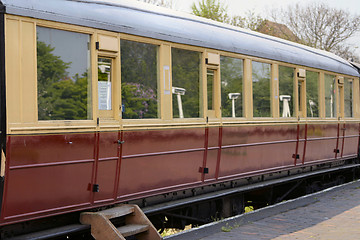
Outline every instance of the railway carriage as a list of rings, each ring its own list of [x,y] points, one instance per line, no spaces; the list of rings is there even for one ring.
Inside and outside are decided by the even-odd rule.
[[[360,123],[359,70],[343,59],[330,53],[280,39],[162,8],[126,1],[54,0],[48,1],[2,0],[0,18],[1,183],[1,200],[0,225],[3,229],[14,224],[131,201],[187,189],[192,189],[257,176],[328,164],[338,165],[358,160]]]

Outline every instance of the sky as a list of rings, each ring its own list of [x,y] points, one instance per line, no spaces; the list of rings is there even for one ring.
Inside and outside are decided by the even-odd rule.
[[[240,15],[246,11],[251,10],[259,14],[266,14],[268,9],[285,7],[290,4],[294,4],[299,3],[305,4],[313,2],[324,2],[333,7],[349,11],[354,14],[360,14],[360,0],[221,0],[224,4],[228,6],[228,10],[231,15]],[[196,0],[172,0],[174,7],[179,10],[187,12],[191,12],[191,6],[193,2],[199,2]]]
[[[323,2],[327,4],[331,7],[338,9],[346,10],[352,14],[360,15],[360,0],[219,0],[227,6],[228,12],[230,16],[237,15],[241,15],[243,16],[245,12],[251,11],[262,16],[264,18],[272,19],[269,17],[271,9],[278,8],[287,8],[288,5],[293,4],[299,3],[304,5],[315,2]],[[173,6],[176,10],[187,12],[191,13],[191,6],[195,1],[196,3],[200,0],[172,0]],[[348,40],[348,44],[350,44],[355,47],[359,56],[360,56],[360,32],[356,36]]]

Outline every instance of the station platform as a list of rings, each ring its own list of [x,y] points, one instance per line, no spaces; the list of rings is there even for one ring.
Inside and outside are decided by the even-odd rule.
[[[360,239],[360,180],[338,186],[313,194],[296,199],[284,202],[248,213],[205,225],[165,238],[167,240],[253,240],[274,239],[278,240],[309,239],[344,240]]]

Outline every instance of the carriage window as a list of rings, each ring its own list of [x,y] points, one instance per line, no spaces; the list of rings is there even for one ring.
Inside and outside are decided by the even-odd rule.
[[[220,60],[221,62],[220,68],[221,76],[221,93],[222,115],[224,117],[242,117],[243,115],[242,97],[243,97],[242,91],[243,87],[242,88],[243,80],[243,60],[235,58],[221,56]]]
[[[271,115],[270,87],[271,71],[271,65],[269,64],[252,61],[252,71],[253,93],[253,117],[270,117]]]
[[[345,117],[353,117],[353,80],[348,78],[345,78],[344,83],[344,99],[345,113],[344,111]]]
[[[336,77],[333,75],[325,74],[325,116],[328,117],[332,118],[336,117],[337,113],[336,102],[337,104],[336,97]]]
[[[283,117],[293,117],[293,100],[294,102],[293,94],[294,90],[293,86],[294,78],[294,68],[287,67],[283,66],[279,66],[279,94],[280,106],[279,104],[280,112],[280,116]]]
[[[319,73],[310,71],[306,71],[306,95],[307,117],[319,117],[319,106],[318,108],[319,102],[318,86],[319,78]]]
[[[171,51],[172,59],[172,85],[173,107],[173,118],[196,118],[200,117],[200,94],[199,90],[200,80],[200,60],[201,54],[197,52],[174,48],[173,47]]]
[[[215,105],[214,107],[215,102],[215,98],[214,94],[215,94],[214,88],[215,80],[215,76],[216,72],[213,70],[208,69],[207,72],[207,94],[208,110],[215,110]]]
[[[98,109],[101,110],[112,110],[112,59],[99,57],[98,60]]]
[[[37,27],[37,72],[38,106],[38,120],[71,120],[92,119],[91,95],[90,62],[90,54],[89,47],[90,35],[72,32],[41,27]]]
[[[155,118],[159,118],[158,79],[158,46],[149,44],[125,40],[121,40],[121,77],[122,99],[122,119],[136,119]]]

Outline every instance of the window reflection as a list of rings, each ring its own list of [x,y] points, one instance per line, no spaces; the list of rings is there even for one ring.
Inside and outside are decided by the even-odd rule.
[[[225,117],[243,117],[243,104],[242,100],[243,94],[242,95],[243,83],[243,60],[241,59],[233,58],[229,57],[221,56],[220,60],[221,62],[221,94],[222,116]]]
[[[307,117],[319,117],[319,113],[318,106],[319,108],[318,93],[318,82],[319,76],[318,72],[306,71],[306,93]]]
[[[294,90],[293,86],[294,78],[294,68],[287,67],[283,66],[279,66],[279,94],[280,106],[279,104],[280,112],[280,117],[292,117],[293,115],[293,100],[294,102],[293,94]]]
[[[214,77],[215,71],[213,70],[207,70],[207,92],[208,106],[208,110],[213,110],[215,109],[214,104]]]
[[[200,53],[176,48],[172,48],[172,70],[173,114],[173,118],[196,118],[200,117],[200,109],[199,105],[200,95],[199,91],[200,77]]]
[[[345,113],[345,117],[353,117],[353,80],[348,78],[345,78],[344,83],[344,97]]]
[[[328,117],[333,118],[337,116],[336,105],[337,101],[336,100],[336,91],[335,93],[336,87],[336,79],[334,75],[325,74],[325,111],[326,117]]]
[[[270,89],[271,69],[271,65],[269,64],[252,61],[252,71],[253,93],[253,117],[271,117],[270,96]]]
[[[37,61],[38,115],[38,120],[67,120],[88,119],[92,119],[91,108],[91,83],[89,71],[90,67],[90,53],[88,47],[90,39],[90,35],[42,27],[37,27]]]
[[[121,40],[121,77],[122,99],[122,119],[134,119],[157,118],[159,117],[158,104],[158,63],[157,58],[158,50],[158,46],[126,40]]]

